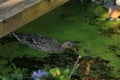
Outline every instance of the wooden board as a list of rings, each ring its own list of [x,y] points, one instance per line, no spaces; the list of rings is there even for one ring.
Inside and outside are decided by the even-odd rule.
[[[34,20],[39,17],[55,8],[63,4],[69,0],[0,0],[0,38],[13,31],[30,22],[33,20]]]

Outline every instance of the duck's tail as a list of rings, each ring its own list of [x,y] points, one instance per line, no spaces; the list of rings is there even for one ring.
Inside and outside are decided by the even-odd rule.
[[[18,35],[14,32],[12,32],[12,34],[20,43],[21,41],[21,40]]]

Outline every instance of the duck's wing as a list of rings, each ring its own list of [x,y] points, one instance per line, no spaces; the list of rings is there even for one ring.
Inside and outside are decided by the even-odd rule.
[[[18,35],[14,32],[12,32],[12,34],[20,43],[21,40]]]
[[[61,43],[57,41],[56,40],[45,36],[37,35],[32,35],[31,41],[27,41],[29,42],[27,44],[33,48],[40,50],[46,51],[49,52],[60,52],[61,48]]]
[[[32,48],[39,50],[45,51],[48,52],[60,52],[61,50],[61,43],[56,40],[45,36],[39,35],[28,34],[24,34],[12,33],[13,35],[20,43],[25,44],[31,47]]]
[[[21,44],[25,44],[29,42],[29,43],[32,42],[32,35],[30,34],[23,34],[12,32],[12,34]]]

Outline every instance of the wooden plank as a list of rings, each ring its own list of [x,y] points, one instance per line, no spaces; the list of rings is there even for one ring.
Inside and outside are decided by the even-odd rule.
[[[24,11],[24,9],[28,8],[40,2],[41,1],[43,0],[1,0],[0,11],[0,22],[12,16],[13,16],[18,13]]]
[[[11,32],[30,22],[41,16],[46,13],[59,6],[63,4],[69,0],[15,0],[15,1],[19,1],[18,2],[14,2],[13,4],[13,2],[14,0],[11,0],[12,2],[12,3],[7,1],[11,1],[9,0],[3,0],[5,1],[0,0],[0,2],[3,4],[0,4],[0,37],[2,37]]]

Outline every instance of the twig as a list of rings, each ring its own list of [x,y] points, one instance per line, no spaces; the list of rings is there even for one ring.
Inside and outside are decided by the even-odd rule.
[[[81,57],[80,54],[77,59],[71,72],[69,76],[70,79],[71,77],[74,72],[79,66],[79,64],[78,63]]]

